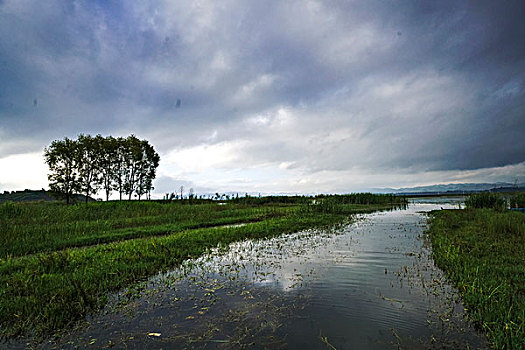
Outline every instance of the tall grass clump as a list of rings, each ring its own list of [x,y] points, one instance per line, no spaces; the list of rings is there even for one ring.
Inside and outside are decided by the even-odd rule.
[[[483,192],[479,193],[471,194],[465,201],[466,208],[488,208],[498,210],[505,210],[507,205],[506,200],[499,194],[488,192]]]
[[[523,192],[512,195],[510,198],[510,207],[513,208],[525,208],[525,193]]]
[[[507,211],[502,212],[491,209],[443,210],[434,212],[429,231],[431,239],[434,259],[437,265],[445,271],[461,293],[470,318],[485,331],[490,342],[498,349],[523,349],[525,342],[525,215],[519,212]]]
[[[21,211],[20,205],[16,205],[15,203],[9,201],[1,204],[0,205],[0,219],[5,220],[10,217],[20,215]]]
[[[319,195],[314,198],[320,200],[328,199],[334,203],[343,204],[361,204],[365,205],[372,204],[408,204],[408,200],[403,196],[399,196],[391,194],[383,194],[361,193],[350,193],[352,194],[332,195]]]
[[[406,206],[408,203],[407,199],[404,197],[388,194],[354,193],[356,194],[334,195],[319,195],[311,198],[306,204],[301,207],[301,211],[306,214],[309,213],[328,213],[337,214],[352,213],[352,211],[357,211],[362,210],[363,206],[367,206],[372,210],[381,210],[402,207]]]

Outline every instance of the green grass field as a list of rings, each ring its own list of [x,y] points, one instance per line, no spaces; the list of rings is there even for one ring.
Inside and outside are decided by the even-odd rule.
[[[493,200],[495,209],[481,208],[473,208],[462,210],[445,210],[434,212],[429,231],[432,243],[434,258],[438,266],[444,270],[463,296],[464,302],[472,320],[484,330],[496,349],[523,349],[525,345],[525,214],[520,212],[502,211],[498,202]],[[479,203],[478,197],[469,202]]]
[[[261,238],[326,226],[348,221],[351,214],[391,208],[394,202],[404,203],[404,199],[390,196],[356,195],[324,197],[313,200],[300,197],[294,200],[271,199],[267,198],[231,201],[219,204],[212,201],[204,201],[191,205],[187,201],[163,202],[102,202],[67,206],[59,203],[4,203],[0,205],[0,322],[3,338],[32,334],[45,336],[72,325],[87,314],[105,305],[108,295],[147,278],[155,273],[177,266],[186,259],[197,257],[213,247],[242,239]],[[239,227],[224,226],[238,223],[247,223]]]

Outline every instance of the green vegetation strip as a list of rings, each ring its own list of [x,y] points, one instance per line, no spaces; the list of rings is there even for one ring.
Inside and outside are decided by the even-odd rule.
[[[213,247],[239,240],[263,238],[345,222],[350,214],[390,208],[396,198],[370,195],[367,205],[355,203],[359,197],[340,196],[306,201],[304,198],[294,204],[271,203],[262,198],[260,204],[252,203],[248,205],[229,203],[220,206],[213,202],[190,206],[172,203],[146,202],[93,203],[88,205],[66,206],[52,203],[26,204],[3,203],[0,207],[0,240],[3,244],[0,260],[0,323],[2,336],[9,337],[33,333],[41,337],[66,328],[106,304],[108,295],[156,273],[179,265],[185,259],[198,257]],[[237,222],[253,222],[240,227],[206,227],[215,224],[221,225]],[[208,228],[188,229],[193,226]]]
[[[41,252],[48,252],[71,247],[78,247],[136,238],[173,233],[189,229],[202,228],[223,225],[257,221],[270,217],[284,216],[291,209],[284,207],[252,207],[240,205],[226,205],[220,206],[215,203],[210,203],[199,205],[182,205],[178,203],[134,202],[114,202],[112,203],[91,203],[87,205],[66,206],[47,203],[16,204],[7,202],[0,206],[0,258],[14,257]]]
[[[496,211],[492,209],[467,209],[465,210],[445,210],[433,212],[433,217],[429,231],[432,243],[434,258],[438,266],[444,270],[463,296],[464,302],[472,320],[484,330],[496,349],[522,349],[525,343],[525,214],[517,212],[503,211]]]

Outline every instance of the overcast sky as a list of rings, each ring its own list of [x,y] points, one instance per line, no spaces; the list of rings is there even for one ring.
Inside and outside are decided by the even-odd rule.
[[[126,136],[132,133],[149,140],[162,156],[155,185],[158,193],[170,192],[183,185],[201,192],[231,191],[307,193],[359,191],[377,187],[402,187],[454,182],[487,182],[525,180],[525,3],[521,1],[267,1],[226,0],[218,1],[60,1],[0,0],[0,190],[48,187],[42,152],[54,139],[73,138],[80,133]]]

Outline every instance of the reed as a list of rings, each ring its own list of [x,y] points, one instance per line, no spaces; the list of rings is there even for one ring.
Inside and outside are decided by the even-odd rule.
[[[497,210],[506,210],[507,204],[505,198],[500,194],[488,192],[483,192],[479,193],[471,194],[465,201],[466,208],[489,208]]]

